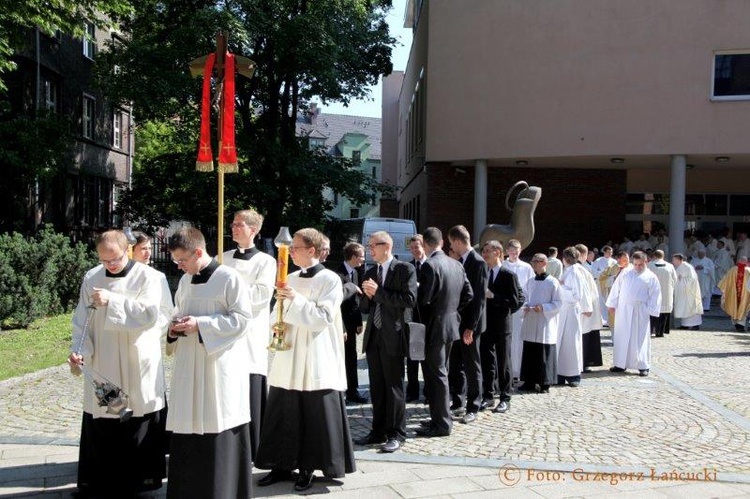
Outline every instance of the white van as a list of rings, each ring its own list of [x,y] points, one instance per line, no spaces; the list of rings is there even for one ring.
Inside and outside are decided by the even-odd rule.
[[[327,224],[325,232],[331,241],[331,253],[327,261],[334,262],[343,262],[343,248],[346,243],[351,241],[358,242],[366,247],[370,234],[379,231],[386,231],[393,239],[393,254],[395,258],[404,261],[411,261],[412,257],[408,247],[410,238],[417,234],[416,226],[413,220],[389,218],[352,218],[354,219],[332,220]],[[366,267],[374,264],[368,251],[366,251]]]

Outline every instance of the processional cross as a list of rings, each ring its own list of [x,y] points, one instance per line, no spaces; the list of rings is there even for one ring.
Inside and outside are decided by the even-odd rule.
[[[224,224],[224,173],[238,173],[235,139],[234,112],[235,108],[235,71],[246,78],[252,78],[256,64],[248,58],[229,53],[227,49],[227,36],[222,32],[217,33],[216,52],[195,59],[189,65],[191,75],[195,78],[203,75],[201,110],[201,129],[196,170],[207,172],[213,171],[214,160],[211,145],[210,124],[211,108],[217,109],[217,123],[216,136],[218,140],[218,189],[217,260],[222,263]],[[211,98],[211,86],[212,76],[215,80],[213,100]]]

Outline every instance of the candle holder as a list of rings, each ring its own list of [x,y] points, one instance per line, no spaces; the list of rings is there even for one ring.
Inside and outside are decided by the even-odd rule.
[[[274,244],[278,249],[276,287],[283,288],[287,285],[288,268],[289,248],[293,240],[289,232],[288,227],[283,226],[274,240]],[[277,302],[277,314],[276,321],[272,326],[273,337],[268,347],[270,351],[284,351],[292,348],[290,344],[284,340],[287,326],[283,321],[284,300],[280,298]]]

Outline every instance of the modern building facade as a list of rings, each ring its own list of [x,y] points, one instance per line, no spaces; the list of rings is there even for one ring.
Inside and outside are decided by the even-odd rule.
[[[322,113],[316,104],[312,104],[309,112],[298,117],[296,127],[297,137],[307,138],[310,148],[320,148],[327,154],[353,160],[359,171],[379,181],[381,180],[381,119],[377,118]],[[373,193],[368,204],[356,205],[349,199],[339,195],[326,187],[324,196],[334,204],[334,208],[325,213],[332,219],[342,219],[379,216],[380,199]]]
[[[629,0],[523,0],[409,0],[406,22],[414,34],[407,70],[387,77],[383,86],[383,177],[393,176],[399,186],[398,215],[416,220],[419,229],[434,225],[445,228],[463,222],[476,236],[487,223],[508,223],[505,194],[519,179],[542,188],[543,194],[536,212],[536,236],[531,249],[585,242],[593,245],[666,227],[676,252],[685,229],[711,230],[726,226],[739,230],[750,229],[750,33],[744,23],[750,16],[750,2],[739,0]]]
[[[37,193],[32,193],[33,212],[29,214],[35,226],[43,223],[54,226],[56,230],[69,233],[75,238],[88,238],[94,233],[122,224],[115,214],[118,197],[130,183],[134,148],[133,135],[134,120],[130,106],[111,102],[99,91],[92,78],[92,69],[97,52],[104,49],[106,40],[118,41],[117,32],[97,28],[92,24],[87,24],[85,38],[73,38],[63,34],[51,37],[36,31],[30,31],[27,38],[27,49],[19,52],[14,56],[19,68],[7,77],[9,106],[14,114],[32,115],[36,110],[45,109],[67,117],[71,123],[73,140],[71,147],[73,161],[70,170],[45,185],[41,185]]]

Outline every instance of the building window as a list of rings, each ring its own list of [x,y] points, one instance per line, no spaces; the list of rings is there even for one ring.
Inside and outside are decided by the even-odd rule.
[[[350,210],[350,214],[349,218],[356,218],[360,217],[360,209],[358,208],[351,208]]]
[[[736,52],[714,54],[714,68],[712,97],[717,100],[739,100],[750,99],[750,51]]]
[[[107,178],[83,175],[79,177],[77,192],[76,218],[81,226],[94,227],[109,227],[112,223],[112,208],[113,184],[111,180]]]
[[[95,56],[97,47],[95,34],[95,24],[86,21],[84,31],[85,31],[83,39],[83,55],[88,58],[93,60]]]
[[[352,151],[352,159],[355,165],[359,165],[361,162],[361,151]]]
[[[325,146],[325,139],[315,138],[309,138],[309,146],[310,150]]]
[[[114,112],[113,121],[113,147],[118,149],[122,149],[122,124],[123,118],[122,113],[117,108]]]
[[[56,113],[58,109],[57,105],[58,103],[58,87],[57,83],[51,80],[43,80],[44,96],[44,108],[52,112]]]
[[[94,127],[95,105],[95,99],[89,96],[85,95],[83,96],[82,115],[82,133],[83,137],[94,140]]]

